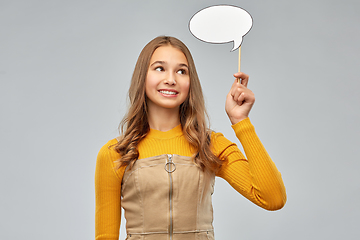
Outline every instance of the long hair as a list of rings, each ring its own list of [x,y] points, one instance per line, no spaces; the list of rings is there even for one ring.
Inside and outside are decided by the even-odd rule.
[[[189,93],[185,101],[181,104],[179,109],[180,121],[184,135],[188,142],[193,146],[196,151],[193,157],[194,162],[203,170],[216,171],[221,165],[221,160],[216,157],[211,150],[211,131],[208,126],[208,116],[206,112],[202,90],[193,59],[186,45],[176,38],[167,36],[159,36],[152,40],[144,47],[139,56],[132,76],[131,84],[129,90],[130,107],[126,115],[119,126],[121,134],[118,143],[113,146],[114,150],[122,156],[118,161],[117,168],[127,165],[131,168],[140,155],[136,147],[140,141],[145,138],[150,129],[148,121],[147,110],[145,87],[145,81],[151,57],[156,49],[160,47],[169,45],[178,49],[184,53],[189,65],[190,86]]]

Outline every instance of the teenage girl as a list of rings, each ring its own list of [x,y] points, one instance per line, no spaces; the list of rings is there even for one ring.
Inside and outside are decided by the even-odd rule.
[[[97,160],[95,178],[96,200],[96,240],[118,240],[122,206],[124,209],[126,221],[127,239],[174,239],[214,239],[211,196],[213,192],[215,176],[222,177],[238,192],[257,205],[268,210],[276,210],[282,208],[286,201],[286,192],[281,176],[256,134],[248,116],[255,100],[254,94],[247,87],[249,76],[241,72],[234,74],[235,80],[226,98],[225,108],[233,129],[244,149],[247,159],[240,151],[235,144],[226,139],[222,134],[211,131],[206,122],[206,114],[202,91],[193,60],[188,48],[177,38],[162,36],[151,40],[141,52],[136,64],[129,91],[130,105],[128,112],[121,124],[121,136],[108,142],[99,152]]]

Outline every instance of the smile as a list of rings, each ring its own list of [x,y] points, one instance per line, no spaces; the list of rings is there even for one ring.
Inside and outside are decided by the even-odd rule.
[[[163,90],[159,90],[160,93],[168,95],[175,95],[178,93],[175,91],[171,91]]]

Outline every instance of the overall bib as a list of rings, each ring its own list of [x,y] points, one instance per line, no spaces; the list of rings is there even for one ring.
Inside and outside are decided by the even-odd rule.
[[[213,213],[211,196],[214,189],[215,174],[207,171],[203,171],[192,161],[190,157],[168,154],[163,155],[137,160],[131,170],[126,170],[122,182],[122,199],[121,204],[125,211],[127,236],[127,240],[203,240],[214,239],[213,225]]]

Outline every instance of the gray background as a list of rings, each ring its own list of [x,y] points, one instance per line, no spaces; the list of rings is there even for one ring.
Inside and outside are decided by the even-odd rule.
[[[118,135],[117,127],[126,110],[126,95],[131,75],[138,55],[145,44],[158,35],[172,35],[184,41],[192,51],[204,91],[213,129],[222,132],[232,141],[237,141],[224,110],[225,97],[233,81],[232,74],[237,71],[237,52],[230,52],[233,44],[208,44],[195,39],[188,30],[188,22],[194,13],[207,6],[224,3],[240,6],[250,12],[254,20],[252,30],[245,36],[242,46],[242,70],[250,75],[249,87],[256,94],[256,103],[250,116],[260,138],[280,170],[287,189],[288,201],[282,211],[268,212],[252,204],[236,192],[223,179],[217,179],[213,200],[215,213],[214,223],[216,239],[358,239],[360,235],[358,226],[360,189],[359,160],[358,154],[360,130],[359,96],[360,6],[359,1],[304,0],[300,1],[279,0],[269,1],[122,1],[100,0],[44,1],[36,0],[28,1],[0,0],[0,92],[1,120],[0,144],[1,148],[0,187],[0,239],[94,239],[94,172],[97,153],[101,146]],[[123,221],[120,240],[125,238]]]

